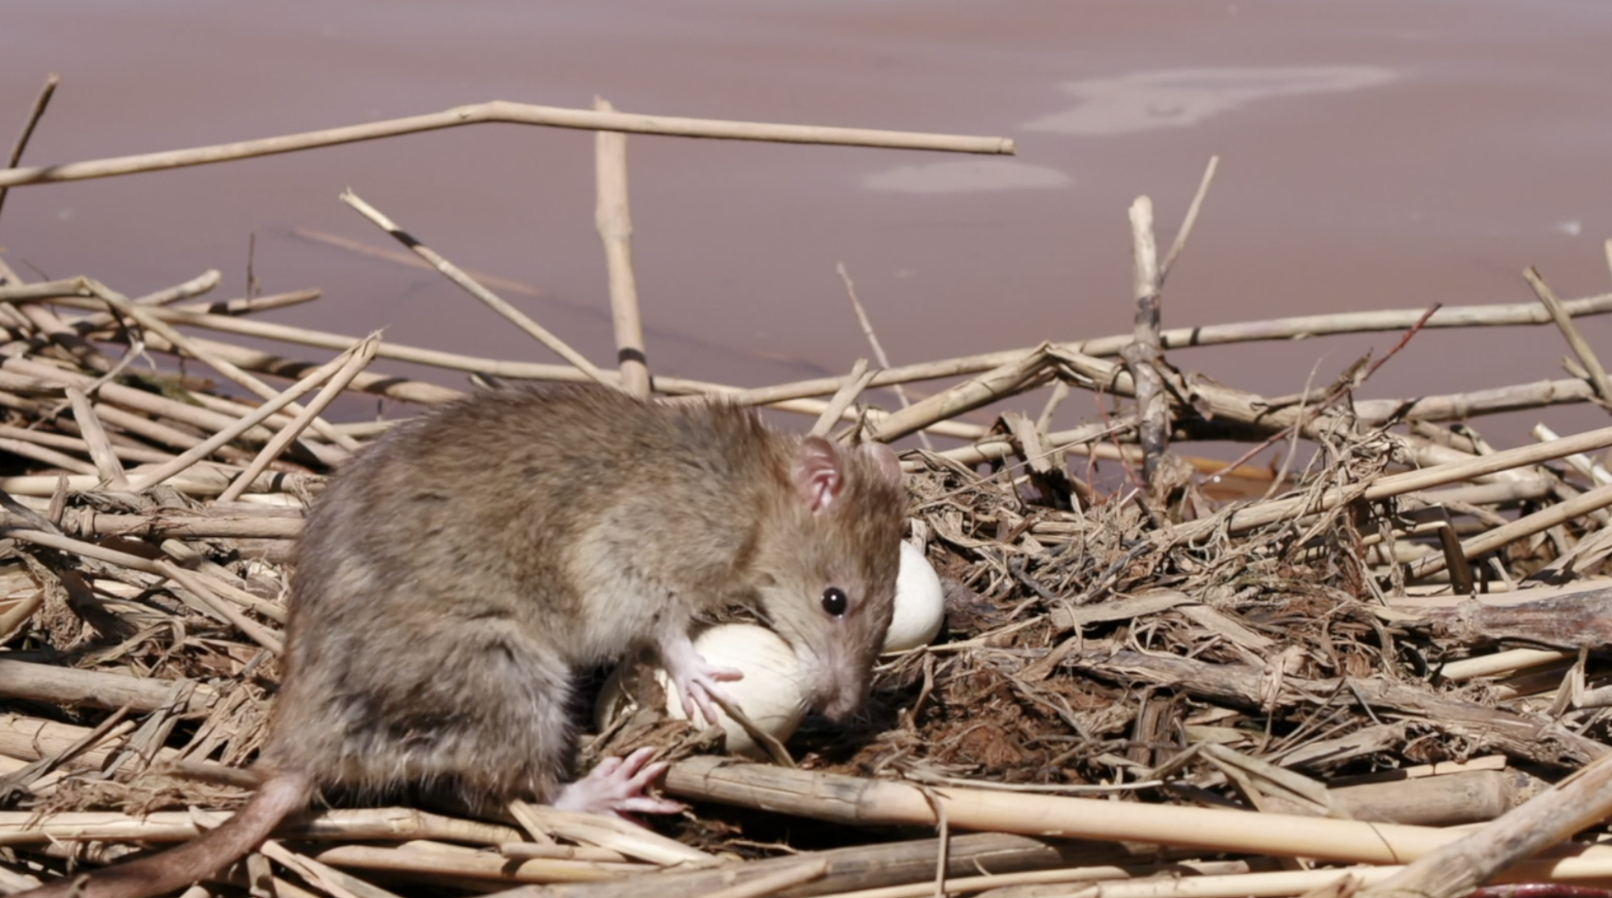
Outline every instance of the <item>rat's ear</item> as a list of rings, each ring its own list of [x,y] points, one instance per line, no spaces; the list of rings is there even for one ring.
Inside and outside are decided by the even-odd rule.
[[[875,464],[875,468],[886,480],[896,485],[903,485],[903,477],[898,456],[887,444],[875,442],[859,443],[858,450],[871,461]]]
[[[816,436],[809,436],[802,440],[798,450],[792,475],[796,490],[812,512],[820,511],[830,505],[843,487],[843,464],[838,449],[829,440]]]

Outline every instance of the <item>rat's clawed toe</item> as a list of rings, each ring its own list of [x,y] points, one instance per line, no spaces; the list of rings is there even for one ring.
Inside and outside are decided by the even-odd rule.
[[[647,747],[638,749],[624,758],[614,757],[603,760],[582,779],[566,785],[553,802],[554,807],[565,810],[616,816],[631,819],[626,815],[640,813],[666,814],[679,812],[684,809],[680,803],[647,795],[644,790],[668,768],[665,762],[648,763],[655,750]]]
[[[743,679],[743,671],[736,668],[712,665],[694,647],[686,632],[677,631],[674,635],[663,637],[658,643],[662,664],[672,678],[686,716],[693,722],[701,716],[710,724],[715,724],[721,719],[712,696],[719,696],[730,700],[718,683]]]
[[[701,715],[708,724],[716,724],[721,720],[714,696],[730,701],[731,699],[718,683],[743,679],[743,672],[734,668],[716,667],[705,663],[702,658],[700,667],[693,671],[681,671],[673,673],[686,716],[692,721],[697,721]]]

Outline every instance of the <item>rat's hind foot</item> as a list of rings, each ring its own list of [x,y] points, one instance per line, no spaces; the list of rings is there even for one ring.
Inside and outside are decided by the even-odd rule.
[[[628,814],[642,813],[665,814],[680,812],[684,808],[679,802],[647,796],[643,790],[667,769],[667,762],[647,763],[655,750],[647,747],[638,749],[624,758],[611,757],[601,762],[582,779],[565,785],[552,804],[558,809],[616,816],[626,819]]]

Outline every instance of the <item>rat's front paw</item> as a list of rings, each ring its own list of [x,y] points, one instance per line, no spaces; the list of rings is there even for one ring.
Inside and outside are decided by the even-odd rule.
[[[647,763],[655,751],[651,748],[640,748],[625,758],[608,758],[601,762],[582,779],[564,786],[552,805],[558,809],[616,816],[628,819],[627,815],[638,813],[668,814],[680,812],[684,808],[680,803],[647,795],[643,790],[667,769],[667,762]]]
[[[718,696],[727,701],[732,700],[718,684],[722,682],[741,680],[744,675],[741,669],[711,665],[697,650],[686,634],[680,634],[679,638],[663,641],[659,646],[662,664],[673,681],[686,716],[692,721],[697,720],[696,711],[710,724],[716,724],[721,720],[712,696]]]
[[[696,720],[696,708],[708,724],[720,723],[720,712],[716,706],[716,698],[729,702],[734,699],[717,683],[727,681],[735,681],[743,678],[743,672],[735,668],[719,667],[707,664],[702,661],[700,668],[684,676],[677,672],[671,672],[680,696],[685,715],[692,721]]]

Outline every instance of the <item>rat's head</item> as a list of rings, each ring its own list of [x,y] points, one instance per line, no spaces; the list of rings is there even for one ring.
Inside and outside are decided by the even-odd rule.
[[[774,627],[808,666],[814,706],[837,721],[857,710],[867,693],[872,668],[892,618],[900,553],[899,544],[905,525],[905,491],[898,460],[886,445],[871,443],[845,450],[820,437],[808,437],[793,445],[784,488],[772,500],[778,503],[758,543],[757,562],[762,609]]]

